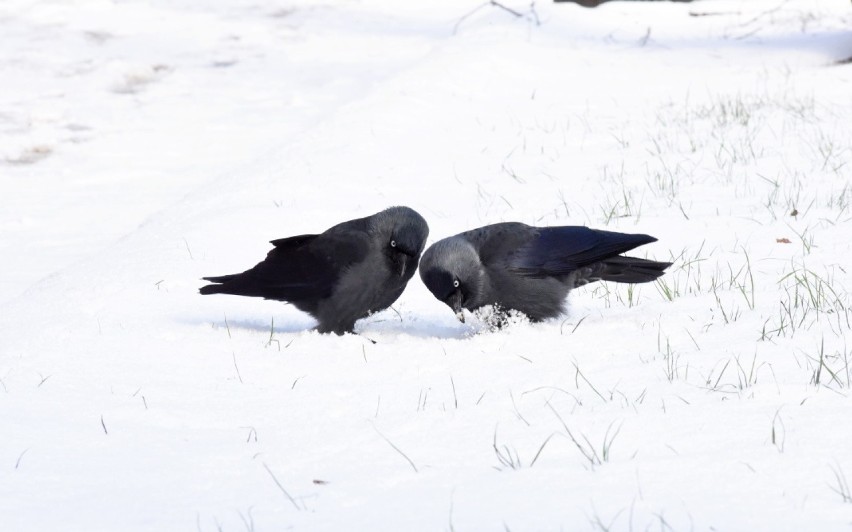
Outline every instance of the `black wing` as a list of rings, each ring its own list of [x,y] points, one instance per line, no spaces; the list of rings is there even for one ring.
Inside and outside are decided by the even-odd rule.
[[[275,240],[270,242],[275,246],[268,254],[265,260],[243,273],[218,277],[208,277],[204,279],[219,284],[206,286],[201,289],[201,294],[220,293],[259,297],[294,302],[319,300],[330,296],[342,273],[350,266],[364,259],[368,252],[369,242],[363,233],[338,231],[332,234],[326,233],[319,235],[303,235]]]
[[[478,251],[481,262],[487,266],[509,262],[515,254],[538,236],[538,229],[519,222],[503,222],[482,227],[465,232],[460,235],[473,244]]]
[[[517,250],[508,260],[508,269],[518,274],[533,277],[539,277],[567,275],[580,269],[609,259],[642,245],[656,241],[654,237],[642,234],[629,234],[591,229],[580,226],[545,227],[537,230],[537,235]]]

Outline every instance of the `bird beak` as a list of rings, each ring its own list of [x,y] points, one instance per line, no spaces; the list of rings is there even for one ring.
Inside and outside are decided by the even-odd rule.
[[[460,322],[465,323],[465,319],[463,311],[462,302],[462,294],[460,290],[457,290],[449,297],[447,302],[454,312],[457,318]]]
[[[406,258],[407,258],[404,254],[400,253],[396,253],[392,258],[394,263],[398,270],[398,275],[400,278],[404,277],[405,273],[407,269],[407,262]]]

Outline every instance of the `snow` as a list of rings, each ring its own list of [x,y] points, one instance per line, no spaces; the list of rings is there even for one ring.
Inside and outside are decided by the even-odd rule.
[[[592,10],[565,3],[504,2],[522,16],[477,1],[393,2],[388,0],[264,2],[11,0],[0,4],[0,317],[0,516],[3,530],[847,530],[852,522],[852,448],[849,444],[852,220],[852,65],[836,63],[852,56],[852,6],[842,0],[709,0],[690,3],[611,2]],[[514,220],[543,225],[578,224],[657,236],[639,255],[676,262],[659,285],[591,285],[570,294],[569,313],[561,319],[491,332],[474,319],[463,325],[414,278],[394,308],[359,322],[356,335],[319,336],[310,317],[278,302],[197,294],[201,276],[241,271],[262,258],[274,238],[310,232],[396,204],[410,205],[427,217],[431,241],[486,223]]]

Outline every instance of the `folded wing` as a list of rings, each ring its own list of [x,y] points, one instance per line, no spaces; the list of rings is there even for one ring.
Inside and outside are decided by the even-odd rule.
[[[656,241],[654,237],[642,234],[629,234],[591,229],[579,226],[540,228],[537,234],[515,252],[508,261],[509,269],[516,274],[531,277],[566,276],[576,272],[578,285],[597,280],[634,283],[651,281],[659,277],[671,263],[619,256],[639,246]]]
[[[259,297],[296,303],[303,301],[314,301],[330,296],[342,273],[350,266],[364,259],[368,251],[368,241],[361,233],[343,233],[315,235],[302,235],[271,241],[274,247],[263,261],[247,271],[237,274],[203,278],[214,283],[201,288],[201,294],[219,293]]]

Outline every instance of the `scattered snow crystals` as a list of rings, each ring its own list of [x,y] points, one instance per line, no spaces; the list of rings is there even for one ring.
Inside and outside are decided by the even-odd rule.
[[[507,310],[502,309],[497,305],[487,305],[472,313],[480,323],[479,333],[492,333],[499,330],[508,329],[520,325],[525,325],[530,323],[529,318],[523,313],[513,309]]]

